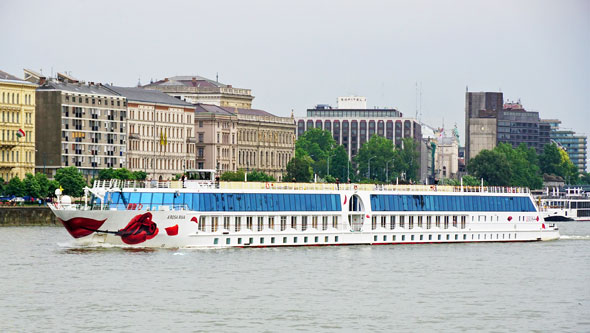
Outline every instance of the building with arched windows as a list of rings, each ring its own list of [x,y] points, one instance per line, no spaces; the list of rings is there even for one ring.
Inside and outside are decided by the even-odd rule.
[[[366,99],[362,97],[338,97],[338,107],[334,108],[329,105],[321,104],[312,109],[307,109],[307,117],[296,119],[296,128],[297,137],[301,136],[306,131],[313,128],[318,128],[330,131],[337,144],[344,146],[350,158],[354,157],[365,142],[369,141],[373,135],[379,135],[393,141],[397,145],[401,145],[403,138],[410,137],[420,142],[422,137],[420,124],[416,119],[404,117],[400,111],[392,108],[379,108],[370,109],[366,108]]]
[[[35,161],[35,91],[37,85],[20,79],[7,73],[0,71],[0,119],[1,123],[0,136],[0,177],[7,181],[17,176],[22,179],[24,178],[26,173],[34,173]]]

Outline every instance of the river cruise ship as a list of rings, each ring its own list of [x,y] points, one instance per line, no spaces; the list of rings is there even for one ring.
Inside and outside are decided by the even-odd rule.
[[[149,182],[110,180],[95,182],[92,188],[86,188],[85,203],[72,205],[70,197],[60,196],[58,202],[49,206],[79,246],[109,246],[163,248],[205,248],[407,244],[483,242],[513,242],[554,240],[559,238],[559,229],[544,222],[528,189],[524,188],[404,185],[222,182],[190,180],[183,181]]]
[[[580,188],[570,188],[561,190],[558,188],[547,188],[544,193],[537,196],[541,215],[545,221],[549,222],[558,221],[590,221],[590,193],[584,191]]]

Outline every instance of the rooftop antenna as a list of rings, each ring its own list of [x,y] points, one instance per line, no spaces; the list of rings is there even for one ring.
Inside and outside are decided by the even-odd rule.
[[[141,87],[141,82],[139,77],[138,80],[137,87]]]
[[[415,109],[416,119],[418,115],[418,83],[416,80],[415,85]]]
[[[419,115],[418,119],[419,121],[422,115],[422,82],[420,82],[420,100]]]
[[[468,92],[468,85],[466,85],[466,92]]]
[[[216,74],[216,82],[219,83],[218,78],[218,71]]]

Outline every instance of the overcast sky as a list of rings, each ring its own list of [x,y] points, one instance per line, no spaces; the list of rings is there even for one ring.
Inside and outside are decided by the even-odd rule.
[[[0,43],[2,47],[0,69],[21,77],[23,68],[42,69],[44,74],[67,71],[81,80],[131,86],[176,75],[199,75],[214,79],[218,72],[220,82],[251,89],[255,97],[253,107],[288,117],[293,108],[297,116],[304,116],[306,109],[321,103],[334,104],[338,96],[354,95],[367,96],[369,106],[392,106],[409,115],[416,114],[416,82],[422,87],[421,119],[432,126],[450,128],[456,123],[464,140],[464,91],[503,91],[506,99],[521,100],[526,109],[539,111],[542,118],[560,118],[564,127],[590,135],[590,0],[512,1],[258,1],[5,1],[0,2]]]

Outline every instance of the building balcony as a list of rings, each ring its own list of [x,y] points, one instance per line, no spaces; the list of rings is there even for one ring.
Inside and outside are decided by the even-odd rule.
[[[130,133],[129,135],[129,139],[134,140],[140,140],[140,137],[138,133]]]

